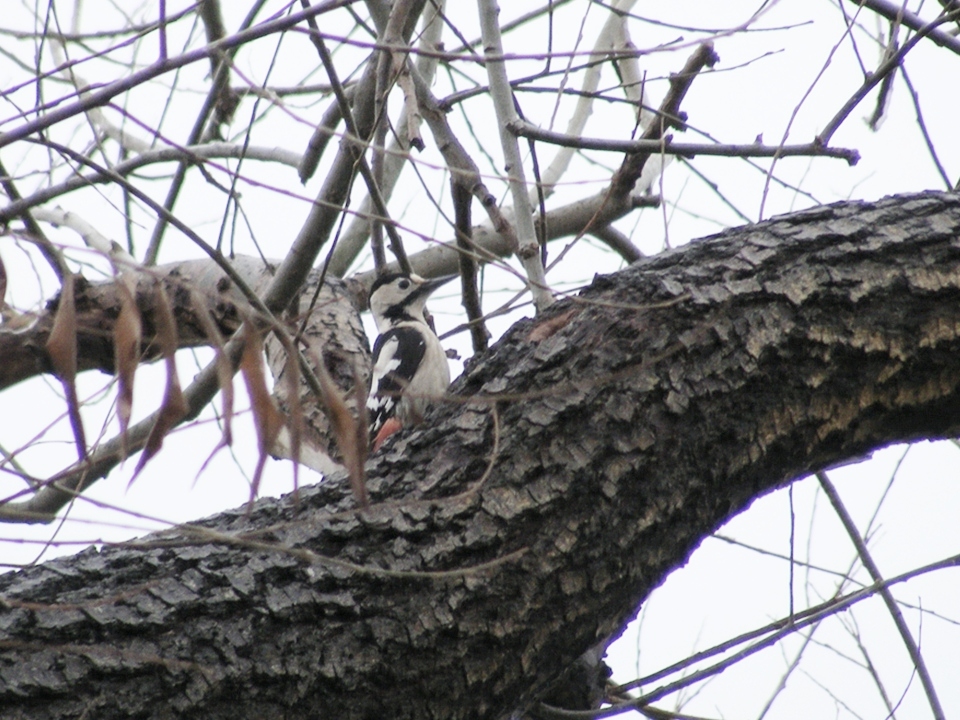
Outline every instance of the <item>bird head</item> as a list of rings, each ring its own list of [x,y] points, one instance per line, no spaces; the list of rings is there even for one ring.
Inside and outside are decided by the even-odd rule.
[[[394,324],[404,321],[414,321],[425,322],[423,314],[425,303],[431,293],[457,276],[453,275],[427,280],[415,274],[394,273],[380,276],[370,288],[370,307],[379,331],[383,332]]]

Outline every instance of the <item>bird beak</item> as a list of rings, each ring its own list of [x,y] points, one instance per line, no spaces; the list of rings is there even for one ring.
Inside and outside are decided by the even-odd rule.
[[[457,274],[450,275],[428,280],[422,280],[420,287],[416,293],[421,296],[427,297],[440,287],[460,276]]]

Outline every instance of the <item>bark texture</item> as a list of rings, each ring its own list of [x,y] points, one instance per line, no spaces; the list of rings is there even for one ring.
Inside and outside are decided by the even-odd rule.
[[[454,395],[421,429],[396,436],[369,465],[372,509],[356,512],[345,479],[335,478],[302,492],[299,500],[262,500],[248,517],[240,510],[149,538],[141,546],[92,551],[0,578],[0,718],[293,718],[299,717],[496,718],[524,706],[587,649],[617,633],[647,594],[688,557],[705,536],[760,495],[803,475],[893,442],[955,435],[960,421],[960,195],[934,193],[823,207],[717,235],[596,280],[581,296],[558,303],[536,320],[520,322],[455,384]]]

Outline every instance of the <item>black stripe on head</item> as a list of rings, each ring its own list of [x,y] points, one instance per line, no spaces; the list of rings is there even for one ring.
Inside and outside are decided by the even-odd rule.
[[[384,312],[385,317],[395,322],[406,321],[413,321],[417,319],[409,312],[408,307],[420,298],[428,295],[432,288],[421,280],[415,280],[409,275],[405,273],[389,273],[378,278],[372,286],[370,292],[370,298],[381,287],[395,282],[404,278],[417,287],[409,292],[407,296],[398,304],[388,307]]]
[[[415,321],[417,320],[408,310],[406,306],[410,299],[409,297],[403,305],[390,306],[384,313],[384,317],[390,320],[398,322],[403,321]]]
[[[385,317],[394,322],[409,320],[411,321],[416,320],[408,311],[406,306],[415,299],[417,293],[412,293],[406,297],[401,305],[395,305],[387,308],[384,313]],[[369,297],[372,298],[375,292],[382,286],[391,284],[400,279],[404,278],[413,282],[412,278],[407,273],[388,273],[376,279],[370,290]]]
[[[370,288],[369,296],[372,296],[376,290],[382,286],[390,283],[399,278],[405,277],[409,279],[409,275],[402,273],[388,273],[377,278]]]

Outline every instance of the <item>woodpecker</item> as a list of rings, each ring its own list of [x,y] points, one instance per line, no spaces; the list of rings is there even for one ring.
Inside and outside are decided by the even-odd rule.
[[[382,276],[375,281],[370,291],[370,306],[379,334],[373,347],[373,368],[370,390],[366,405],[370,420],[370,434],[373,451],[377,451],[384,440],[403,426],[420,423],[431,399],[442,395],[451,383],[446,355],[437,336],[424,319],[425,301],[433,291],[456,276],[427,280],[415,275],[396,273]]]

